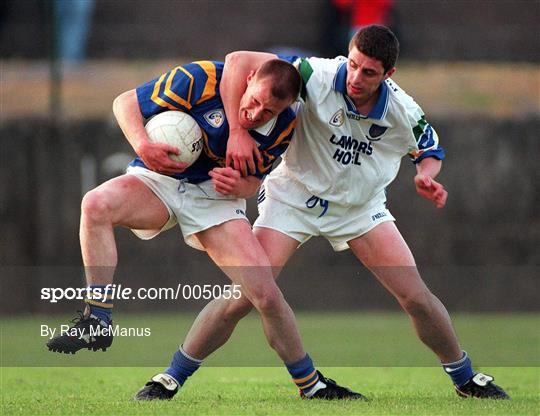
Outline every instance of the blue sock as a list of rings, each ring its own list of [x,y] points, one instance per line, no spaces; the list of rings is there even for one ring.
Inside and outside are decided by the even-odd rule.
[[[182,386],[188,377],[190,377],[202,364],[203,360],[199,360],[189,356],[183,349],[181,345],[179,350],[174,353],[172,361],[170,365],[164,372],[172,377]]]
[[[472,368],[471,361],[465,351],[463,351],[463,355],[461,359],[453,363],[441,363],[445,371],[451,378],[454,384],[458,386],[458,387],[463,385],[469,381],[474,375]]]
[[[302,392],[309,392],[316,384],[319,380],[319,375],[315,369],[312,360],[307,353],[306,356],[298,362],[290,364],[286,364],[287,369],[292,377],[294,382]]]
[[[113,305],[111,295],[112,289],[111,287],[107,288],[107,285],[90,285],[91,292],[89,297],[85,301],[88,305],[90,310],[90,314],[93,315],[107,324],[110,324],[112,320],[112,311]]]

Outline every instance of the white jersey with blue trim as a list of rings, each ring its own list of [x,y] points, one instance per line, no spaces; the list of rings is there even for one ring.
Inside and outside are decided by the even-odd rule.
[[[420,107],[390,79],[382,83],[378,101],[367,117],[358,113],[353,102],[346,94],[347,57],[339,57],[334,59],[281,57],[296,65],[303,79],[302,104],[299,113],[299,122],[295,133],[296,137],[286,152],[283,163],[270,175],[283,175],[301,182],[314,196],[344,205],[362,205],[389,185],[397,175],[402,157],[408,154],[414,163],[426,157],[444,158],[444,152],[438,143],[438,137],[434,129],[427,123]]]

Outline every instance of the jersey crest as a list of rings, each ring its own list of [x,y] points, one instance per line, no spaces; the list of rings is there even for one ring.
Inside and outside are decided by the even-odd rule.
[[[341,107],[332,117],[329,122],[329,124],[336,127],[339,127],[344,124],[345,118],[344,110]]]
[[[223,124],[224,120],[224,114],[222,109],[215,109],[217,110],[212,110],[208,112],[203,115],[204,119],[212,126],[216,128],[218,128]]]
[[[372,124],[369,130],[369,136],[366,138],[371,141],[376,141],[380,140],[382,135],[386,132],[387,128],[387,127],[380,126],[375,124]]]

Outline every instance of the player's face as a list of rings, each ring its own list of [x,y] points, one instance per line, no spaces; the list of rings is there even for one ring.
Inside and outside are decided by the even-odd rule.
[[[349,51],[347,66],[347,95],[349,95],[357,106],[361,106],[368,103],[372,98],[376,97],[376,93],[381,83],[395,72],[395,67],[385,73],[382,63],[378,60],[366,56],[355,47]]]
[[[271,79],[267,78],[259,79],[252,74],[248,78],[248,85],[246,90],[240,101],[239,114],[239,122],[242,127],[246,129],[252,129],[260,127],[283,111],[291,104],[289,100],[280,100],[274,97],[271,93]]]

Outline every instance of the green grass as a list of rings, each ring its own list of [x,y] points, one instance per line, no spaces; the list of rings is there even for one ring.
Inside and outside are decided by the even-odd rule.
[[[347,402],[333,403],[300,400],[287,372],[266,344],[257,315],[252,314],[240,324],[229,343],[213,355],[185,386],[173,401],[164,403],[136,403],[131,397],[154,374],[162,370],[181,341],[194,318],[192,314],[163,314],[133,315],[116,313],[116,322],[126,326],[143,326],[151,328],[152,336],[138,338],[118,337],[107,353],[82,351],[74,356],[54,354],[47,351],[39,331],[41,323],[56,326],[66,322],[66,316],[37,316],[2,319],[0,342],[2,415],[62,414],[119,415],[127,414],[186,415],[329,414],[344,415],[538,415],[540,406],[540,353],[539,314],[459,314],[454,316],[454,323],[463,345],[470,354],[477,369],[495,376],[496,382],[505,388],[514,399],[509,402],[462,400],[456,396],[447,377],[437,365],[435,357],[416,338],[405,315],[396,313],[302,313],[297,316],[306,349],[326,375],[369,396],[370,403]]]
[[[454,394],[446,377],[438,368],[328,368],[324,371],[341,382],[369,396],[371,402],[325,402],[300,400],[284,369],[278,368],[203,368],[192,378],[171,402],[134,403],[132,396],[157,369],[143,368],[72,368],[4,368],[2,374],[2,414],[7,415],[82,415],[270,415],[311,415],[315,414],[356,415],[536,415],[539,409],[538,384],[538,368],[494,368],[489,370],[512,395],[513,401],[462,400]]]

